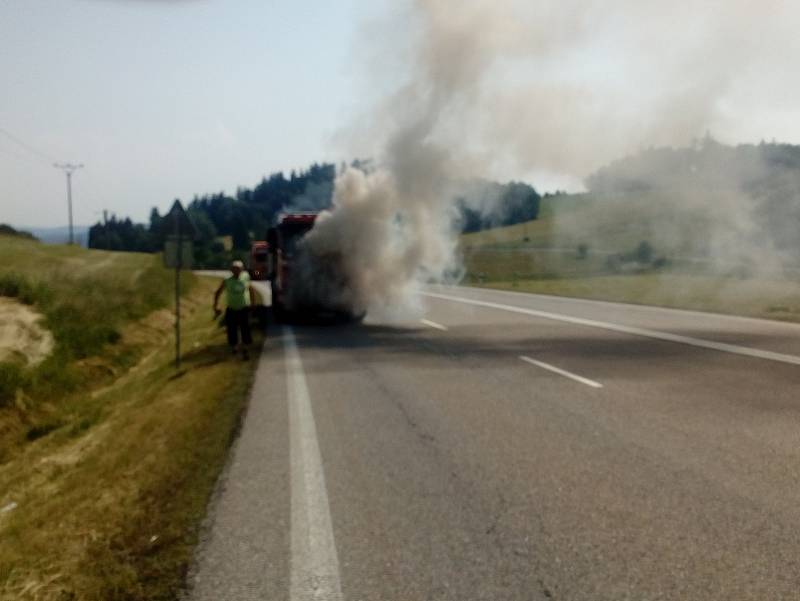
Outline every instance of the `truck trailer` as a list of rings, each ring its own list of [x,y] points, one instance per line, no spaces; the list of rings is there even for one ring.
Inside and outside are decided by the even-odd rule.
[[[267,280],[269,275],[269,247],[267,241],[254,241],[251,246],[249,261],[249,271],[252,280]]]
[[[360,321],[365,316],[365,311],[352,306],[341,256],[335,253],[323,256],[315,255],[303,243],[304,236],[314,227],[318,214],[312,212],[284,214],[280,217],[276,226],[267,231],[267,244],[269,251],[269,277],[271,285],[273,315],[277,321],[286,321],[290,319],[329,319],[337,321]]]

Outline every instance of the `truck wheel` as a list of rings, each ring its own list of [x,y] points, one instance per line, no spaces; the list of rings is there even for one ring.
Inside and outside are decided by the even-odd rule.
[[[274,277],[271,281],[271,309],[273,320],[277,323],[284,323],[285,318],[283,306],[279,299],[280,295],[276,285]]]
[[[285,323],[286,319],[286,313],[282,303],[278,302],[274,302],[272,305],[272,312],[273,318],[276,323]]]

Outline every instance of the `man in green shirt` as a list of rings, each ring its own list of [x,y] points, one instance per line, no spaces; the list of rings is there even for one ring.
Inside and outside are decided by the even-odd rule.
[[[216,317],[221,314],[219,307],[219,299],[224,289],[226,301],[225,320],[228,342],[234,355],[238,350],[242,350],[242,358],[245,360],[249,359],[249,346],[252,342],[249,319],[250,307],[252,300],[249,275],[244,269],[243,262],[236,260],[231,265],[232,276],[223,280],[215,293],[213,308]],[[241,333],[241,345],[238,339]]]

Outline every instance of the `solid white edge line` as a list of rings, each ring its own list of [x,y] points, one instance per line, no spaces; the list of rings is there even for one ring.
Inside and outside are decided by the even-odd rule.
[[[423,292],[422,294],[429,297],[472,305],[496,309],[579,325],[609,330],[627,334],[720,351],[738,355],[796,365],[800,365],[800,357],[786,354],[700,339],[674,334],[630,326],[592,320],[497,303],[435,293]]]
[[[544,369],[550,371],[594,388],[603,388],[602,384],[597,382],[551,365],[534,359],[527,356],[520,355],[519,357],[521,360]]]
[[[429,320],[425,319],[421,319],[420,322],[425,325],[430,327],[436,329],[443,331],[448,331],[448,328],[445,326]]]
[[[328,500],[324,473],[311,401],[303,368],[294,333],[290,327],[283,327],[287,381],[287,393],[289,409],[291,492],[291,568],[290,601],[342,601],[339,566]]]
[[[546,301],[561,300],[577,305],[603,306],[615,309],[623,309],[627,308],[651,313],[672,314],[684,316],[693,316],[703,318],[713,318],[727,321],[752,323],[791,329],[800,329],[800,323],[788,322],[730,314],[669,307],[617,301],[608,301],[551,294],[531,293],[491,288],[474,287],[468,285],[461,288],[478,294],[489,291],[493,294],[505,295],[521,299],[534,299]]]

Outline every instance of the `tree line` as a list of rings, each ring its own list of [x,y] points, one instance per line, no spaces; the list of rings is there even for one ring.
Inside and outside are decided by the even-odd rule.
[[[32,233],[25,231],[16,229],[10,225],[4,223],[0,223],[0,235],[10,236],[29,239],[34,240],[35,238]]]
[[[337,167],[330,163],[315,164],[304,170],[292,171],[288,176],[280,171],[265,177],[253,188],[239,187],[232,196],[222,192],[195,196],[187,207],[187,212],[197,230],[195,245],[195,265],[199,268],[213,268],[225,266],[232,258],[245,258],[253,241],[264,239],[267,229],[274,224],[279,214],[291,211],[319,211],[330,207]],[[458,206],[461,212],[460,224],[463,231],[472,231],[534,219],[538,215],[539,195],[531,186],[521,183],[501,184],[484,181],[481,185],[485,196],[480,202],[471,202],[461,199]],[[147,224],[134,223],[130,219],[113,216],[106,222],[98,222],[89,229],[89,247],[121,251],[156,252],[163,248],[165,232],[165,216],[153,207]],[[369,162],[355,161],[353,166],[369,170]]]

